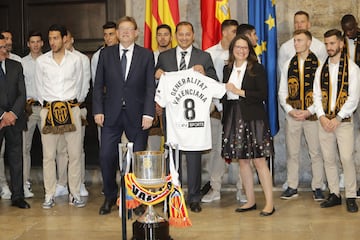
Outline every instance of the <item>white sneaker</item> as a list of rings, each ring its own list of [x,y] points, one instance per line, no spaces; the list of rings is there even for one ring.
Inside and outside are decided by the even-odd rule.
[[[241,202],[242,203],[246,203],[247,201],[247,199],[245,193],[242,193],[244,192],[240,189],[241,190],[237,190],[236,196],[236,200]]]
[[[50,209],[55,206],[55,201],[53,197],[49,197],[47,198],[46,196],[44,203],[43,201],[42,208],[45,209]]]
[[[25,187],[29,189],[31,191],[32,191],[31,187],[31,183],[28,179],[26,182],[25,180],[24,187]]]
[[[0,194],[2,199],[6,200],[10,200],[11,198],[12,193],[11,192],[8,186],[9,185],[4,185],[3,187],[2,185],[2,190]]]
[[[27,188],[24,184],[24,197],[26,198],[30,198],[34,197],[34,193],[31,192],[29,188]]]
[[[86,188],[84,183],[83,182],[80,186],[80,196],[83,197],[87,197],[89,194]]]
[[[69,194],[68,188],[67,186],[63,186],[58,184],[56,184],[56,189],[54,197],[57,197],[67,195]]]
[[[69,204],[79,208],[85,207],[85,205],[86,205],[84,200],[83,200],[79,197],[74,196],[71,194],[69,194]]]
[[[205,203],[209,203],[213,201],[220,200],[221,198],[220,192],[218,191],[212,190],[207,193],[207,194],[202,197],[201,201]]]

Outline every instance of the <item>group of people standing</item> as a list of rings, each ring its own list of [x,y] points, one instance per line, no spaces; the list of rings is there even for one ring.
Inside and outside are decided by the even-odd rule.
[[[159,121],[166,140],[179,144],[182,155],[186,156],[187,166],[188,202],[191,212],[202,212],[200,202],[207,203],[221,199],[221,179],[225,172],[226,161],[239,161],[240,170],[236,198],[245,204],[234,210],[240,212],[257,210],[251,161],[256,169],[265,197],[265,203],[259,216],[270,216],[275,212],[271,175],[267,162],[274,154],[273,140],[270,133],[265,105],[267,98],[267,80],[265,70],[254,50],[258,40],[255,28],[248,24],[240,24],[235,20],[225,20],[221,25],[222,37],[219,43],[203,52],[193,45],[195,38],[193,25],[185,21],[178,23],[174,35],[178,44],[171,49],[172,31],[166,23],[157,27],[158,51],[153,53],[135,43],[139,33],[135,18],[124,16],[116,23],[108,22],[103,27],[105,45],[92,56],[90,73],[90,59],[73,49],[71,33],[62,25],[52,25],[48,32],[50,51],[42,55],[41,48],[43,44],[41,34],[30,34],[28,44],[31,53],[18,62],[11,59],[10,51],[6,47],[5,37],[0,34],[0,144],[5,138],[10,168],[12,205],[22,208],[31,207],[23,198],[34,196],[28,187],[30,178],[30,163],[29,154],[33,132],[37,125],[41,133],[43,152],[43,170],[45,193],[43,208],[50,209],[55,205],[55,197],[66,191],[69,184],[69,203],[77,207],[85,207],[85,200],[81,198],[88,195],[85,186],[85,161],[83,149],[84,128],[82,119],[86,119],[87,111],[83,103],[88,93],[91,79],[93,80],[93,112],[95,123],[99,126],[100,163],[103,181],[104,202],[98,211],[100,215],[109,214],[118,197],[116,174],[118,167],[118,144],[124,136],[134,144],[134,152],[147,149],[157,150],[161,145],[161,139],[156,134],[149,136],[152,128],[160,127],[154,123]],[[355,164],[353,159],[354,145],[353,113],[358,105],[360,86],[357,82],[360,70],[353,60],[360,63],[357,36],[359,32],[355,18],[351,15],[345,15],[341,22],[344,32],[334,29],[328,31],[324,34],[325,44],[313,37],[309,31],[310,26],[309,15],[303,11],[295,13],[293,38],[281,46],[278,60],[280,77],[279,102],[286,112],[287,186],[280,198],[289,199],[298,196],[300,143],[303,131],[307,142],[312,165],[312,187],[315,201],[322,201],[321,207],[326,208],[341,204],[338,169],[340,165],[336,160],[336,151],[338,147],[343,171],[347,211],[357,213]],[[209,168],[211,190],[205,196],[201,192],[201,160],[203,152],[210,149]],[[329,198],[325,199],[323,190],[326,179],[330,190]],[[21,148],[24,137],[24,164]]]

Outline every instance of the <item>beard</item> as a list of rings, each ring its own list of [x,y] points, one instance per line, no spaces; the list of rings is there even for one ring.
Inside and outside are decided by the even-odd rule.
[[[336,56],[340,51],[341,53],[341,50],[339,46],[335,51],[330,51],[332,50],[328,51],[327,52],[329,56],[329,57],[333,57]]]

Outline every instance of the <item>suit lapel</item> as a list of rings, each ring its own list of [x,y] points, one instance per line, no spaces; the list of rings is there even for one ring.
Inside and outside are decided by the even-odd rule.
[[[140,52],[138,51],[138,47],[135,43],[133,50],[133,54],[132,59],[130,65],[129,71],[127,77],[126,81],[127,80],[131,79],[131,76],[135,70],[136,69],[137,69],[136,65],[138,61],[134,61],[134,59],[141,59],[139,55],[140,55]]]
[[[113,55],[113,59],[115,66],[116,71],[118,72],[118,76],[122,76],[122,73],[120,60],[119,45],[115,45],[114,48]],[[124,81],[124,79],[122,79],[120,80]]]

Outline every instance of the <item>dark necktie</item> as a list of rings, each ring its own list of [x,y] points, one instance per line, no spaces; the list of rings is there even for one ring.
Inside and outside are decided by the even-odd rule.
[[[5,74],[2,68],[2,63],[0,60],[0,82],[5,82]]]
[[[124,78],[122,79],[126,80],[126,71],[127,59],[126,54],[128,50],[129,49],[123,49],[122,52],[123,50],[123,54],[120,63],[121,61],[121,65],[123,76]]]
[[[186,68],[185,56],[187,53],[187,51],[182,51],[181,54],[181,59],[180,63],[179,70],[185,70]]]

